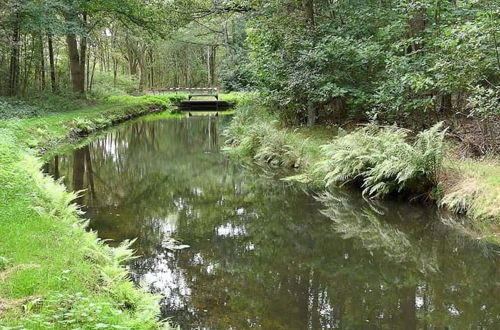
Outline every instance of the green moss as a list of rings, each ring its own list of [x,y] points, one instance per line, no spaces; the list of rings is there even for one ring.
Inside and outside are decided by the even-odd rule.
[[[131,254],[128,244],[119,248],[111,248],[98,241],[96,234],[85,231],[76,206],[71,204],[75,196],[51,178],[43,175],[41,169],[42,163],[36,155],[44,145],[52,147],[75,138],[75,135],[84,135],[147,112],[163,109],[170,104],[167,98],[123,98],[92,106],[59,112],[51,112],[38,118],[14,119],[0,122],[0,180],[3,184],[0,190],[2,205],[0,209],[0,325],[37,329],[96,328],[110,326],[137,329],[151,329],[169,326],[158,321],[159,309],[158,298],[134,287],[128,279],[122,264]]]

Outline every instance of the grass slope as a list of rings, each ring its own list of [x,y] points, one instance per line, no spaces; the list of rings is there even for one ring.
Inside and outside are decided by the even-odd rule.
[[[111,248],[99,242],[95,234],[86,232],[76,207],[70,203],[76,196],[65,191],[62,185],[43,175],[41,171],[42,164],[36,154],[47,147],[52,148],[64,142],[130,118],[168,106],[170,102],[169,97],[125,97],[112,99],[108,102],[67,111],[46,113],[36,118],[0,120],[0,241],[0,327],[27,328],[31,329],[104,328],[155,329],[169,325],[157,321],[159,307],[157,298],[138,289],[127,279],[127,273],[120,264],[132,255],[126,244],[119,248]]]

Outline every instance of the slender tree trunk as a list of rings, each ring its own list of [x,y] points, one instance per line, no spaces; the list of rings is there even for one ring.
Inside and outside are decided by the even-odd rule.
[[[118,62],[116,58],[114,57],[112,58],[113,64],[113,87],[116,87],[117,85],[118,66]]]
[[[311,31],[315,28],[315,21],[314,4],[314,0],[303,0],[303,6],[304,14],[307,26]],[[316,123],[317,112],[317,108],[315,104],[311,101],[307,99],[307,126],[314,126]]]
[[[89,91],[90,91],[90,71],[90,60],[92,52],[90,47],[88,50],[88,54],[86,57],[86,63],[85,65],[87,69],[85,74],[86,76],[86,90]]]
[[[92,71],[90,77],[89,91],[92,91],[92,89],[94,82],[95,70],[97,61],[97,57],[94,56],[94,59],[92,67]]]
[[[40,71],[41,77],[40,75],[41,83],[41,90],[44,91],[46,87],[45,70],[45,56],[44,45],[43,34],[40,34],[39,40],[40,46]]]
[[[450,94],[445,94],[441,96],[441,109],[442,114],[449,114],[452,108],[452,95]]]
[[[48,39],[49,60],[50,70],[51,85],[52,91],[53,93],[57,93],[57,92],[56,71],[55,66],[54,55],[53,42],[52,35],[49,33],[47,37]]]
[[[409,38],[417,38],[421,36],[426,27],[426,9],[423,7],[417,7],[414,12],[413,16],[410,19],[408,23],[409,29]],[[408,54],[415,52],[419,50],[423,47],[423,42],[416,41],[410,45],[407,50]]]
[[[315,21],[314,4],[314,0],[303,0],[303,5],[304,13],[306,20],[306,22],[310,27],[314,27],[315,25]]]
[[[10,61],[9,78],[7,91],[8,95],[13,96],[17,94],[18,90],[19,79],[20,69],[19,59],[20,55],[20,14],[16,12],[14,26],[12,34],[12,41]]]
[[[316,106],[312,103],[308,103],[307,106],[307,126],[314,126],[316,123],[317,111]]]
[[[212,64],[213,66],[212,60],[213,56],[212,55],[213,47],[211,46],[207,46],[207,81],[208,87],[212,87],[213,83],[213,78],[212,73],[213,75],[213,71]]]
[[[59,156],[56,155],[54,158],[54,177],[57,181],[60,177],[59,164]]]
[[[25,43],[26,46],[24,52],[24,75],[22,87],[22,91],[23,95],[24,95],[28,87],[29,82],[29,75],[33,66],[33,62],[35,57],[36,49],[36,41],[35,36],[31,36],[31,48],[29,52],[28,52],[28,42],[28,37],[26,38]],[[31,55],[29,56],[28,57],[28,53]]]
[[[138,68],[139,66],[139,91],[142,92],[144,91],[146,76],[147,74],[144,62],[145,61],[141,60],[139,62]]]
[[[150,88],[153,88],[154,86],[155,81],[154,70],[154,65],[153,67],[154,60],[154,56],[153,51],[154,50],[150,49],[150,64],[149,62],[150,68]]]
[[[83,35],[80,40],[80,54],[79,58],[80,62],[80,70],[82,74],[82,79],[84,80],[80,83],[84,86],[82,87],[84,88],[83,93],[85,93],[86,79],[86,75],[87,54],[87,39],[86,35]],[[87,22],[87,14],[83,14],[83,22],[84,28],[86,28]]]

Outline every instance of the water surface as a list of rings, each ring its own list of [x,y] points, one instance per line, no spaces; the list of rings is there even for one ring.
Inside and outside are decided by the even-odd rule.
[[[354,329],[497,329],[500,323],[498,254],[490,247],[478,244],[441,224],[434,208],[397,203],[368,204],[357,192],[337,191],[319,198],[295,185],[281,181],[264,169],[250,168],[227,158],[221,150],[221,122],[213,117],[153,121],[141,120],[122,126],[95,139],[86,146],[56,157],[47,166],[55,177],[63,177],[69,189],[87,191],[78,201],[83,207],[92,229],[97,230],[101,238],[112,239],[115,244],[126,239],[138,238],[134,246],[140,256],[128,265],[135,281],[163,295],[162,312],[186,329],[327,329],[331,328]],[[170,251],[167,243],[170,236],[191,247],[185,250]]]

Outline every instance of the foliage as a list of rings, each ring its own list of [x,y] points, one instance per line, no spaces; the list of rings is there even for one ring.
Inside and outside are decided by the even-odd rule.
[[[368,126],[347,134],[341,134],[331,143],[322,147],[326,158],[320,169],[327,173],[325,179],[327,186],[337,183],[360,180],[364,188],[364,194],[371,196],[383,196],[397,191],[408,190],[415,193],[424,192],[437,184],[437,175],[441,169],[444,152],[444,138],[446,130],[442,129],[443,124],[439,123],[430,129],[417,134],[413,143],[408,143],[408,131],[393,127],[380,128],[375,126]]]
[[[470,96],[468,100],[472,107],[471,115],[476,116],[482,118],[486,120],[490,119],[494,119],[500,115],[500,85],[493,88],[485,88],[480,86],[476,86],[472,91]]]
[[[247,43],[249,50],[240,51],[244,55],[248,52],[250,60],[244,69],[249,71],[251,84],[261,92],[272,110],[289,121],[303,123],[307,115],[305,106],[312,103],[321,119],[370,117],[389,122],[417,126],[424,122],[430,123],[450,117],[458,113],[483,118],[481,102],[466,103],[468,96],[477,95],[476,86],[488,86],[494,91],[500,82],[498,73],[500,69],[498,36],[499,32],[499,8],[493,0],[460,2],[427,0],[411,1],[329,1],[317,0],[311,2],[314,6],[314,26],[310,26],[304,8],[295,1],[270,1],[247,21]],[[260,1],[246,1],[257,8]],[[333,101],[338,103],[332,107]]]

